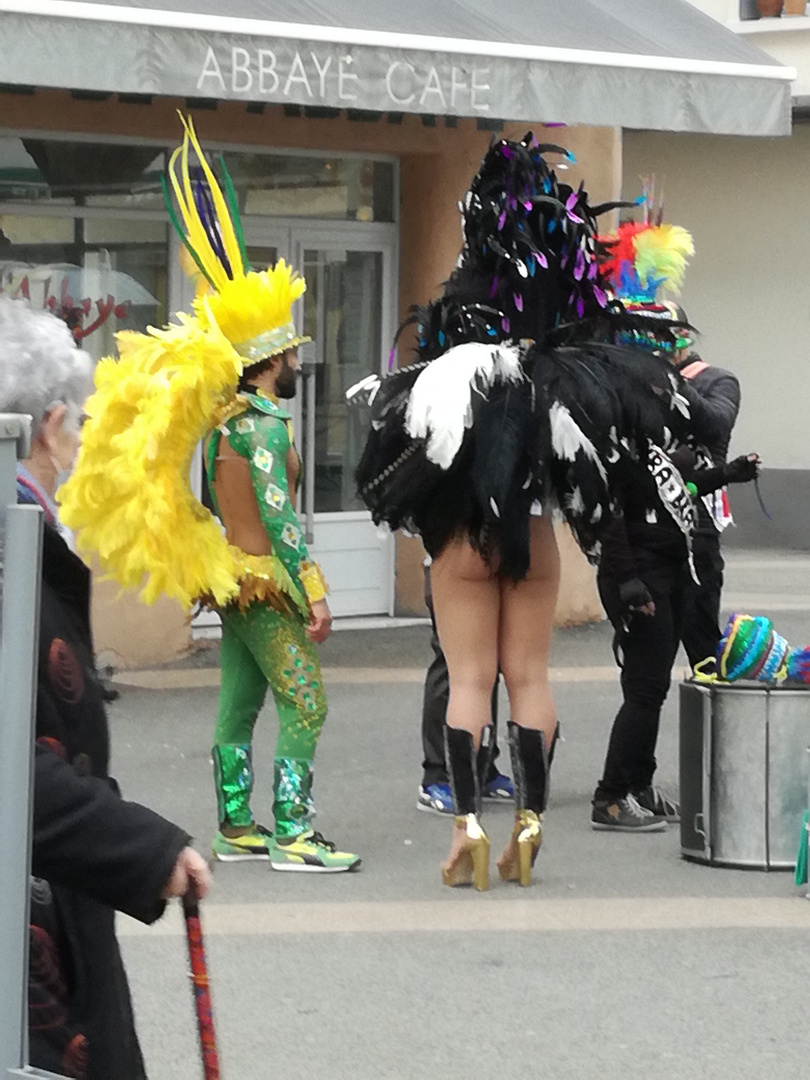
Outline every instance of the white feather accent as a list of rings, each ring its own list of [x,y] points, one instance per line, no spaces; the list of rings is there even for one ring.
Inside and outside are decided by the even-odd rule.
[[[567,509],[572,512],[577,514],[581,514],[585,511],[585,506],[580,489],[577,486],[571,493],[567,495],[565,500]]]
[[[363,403],[369,406],[373,404],[381,384],[380,376],[375,373],[364,378],[353,385],[345,391],[345,399],[349,405],[357,403]]]
[[[427,440],[426,453],[428,459],[447,470],[458,454],[466,429],[472,425],[472,394],[485,392],[497,382],[520,383],[523,379],[519,350],[513,347],[468,343],[452,348],[427,365],[414,384],[409,397],[405,421],[408,433],[412,438]]]
[[[553,451],[559,459],[575,462],[577,453],[582,453],[594,463],[601,478],[606,481],[606,472],[596,449],[573,418],[567,408],[556,400],[549,410]]]

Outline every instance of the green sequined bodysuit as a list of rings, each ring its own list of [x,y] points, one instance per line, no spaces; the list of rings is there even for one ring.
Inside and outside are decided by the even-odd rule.
[[[249,802],[253,783],[251,744],[254,726],[269,685],[279,717],[279,734],[275,756],[275,800],[276,834],[280,837],[294,836],[311,828],[311,762],[327,709],[316,648],[306,637],[304,620],[298,613],[279,610],[255,600],[243,610],[235,603],[222,611],[222,677],[213,753],[220,825],[235,827],[248,826],[254,822]],[[311,603],[323,598],[326,589],[319,568],[311,561],[295,510],[287,472],[288,455],[293,446],[290,415],[272,399],[258,393],[241,396],[245,409],[225,422],[213,433],[206,450],[206,464],[215,510],[219,512],[213,487],[220,441],[225,436],[231,449],[247,460],[261,520],[276,556],[283,563],[295,583],[303,587]]]

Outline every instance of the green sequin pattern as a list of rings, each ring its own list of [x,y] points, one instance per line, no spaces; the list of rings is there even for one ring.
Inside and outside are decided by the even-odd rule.
[[[209,445],[206,463],[209,478],[213,480],[220,436],[226,436],[230,447],[248,461],[254,491],[263,525],[271,541],[274,552],[297,583],[300,564],[310,559],[302,531],[295,512],[295,493],[290,493],[287,475],[287,455],[293,445],[290,430],[291,415],[268,398],[255,395],[243,395],[250,408],[229,420],[216,431]]]
[[[300,618],[254,603],[243,612],[233,607],[221,612],[223,631],[221,651],[222,670],[218,720],[214,739],[215,747],[246,746],[251,743],[255,724],[269,685],[280,721],[275,757],[311,761],[327,712],[327,705],[316,648],[306,637],[304,625]],[[231,796],[221,785],[217,776],[218,796],[221,806],[226,806]]]
[[[251,749],[250,745],[219,744],[214,746],[212,753],[218,806],[218,819],[221,824],[233,827],[249,826],[254,822],[249,803],[253,780]]]
[[[274,765],[274,813],[276,828],[276,835],[282,839],[300,835],[310,829],[314,808],[311,798],[312,772],[309,761],[286,758],[276,758]]]

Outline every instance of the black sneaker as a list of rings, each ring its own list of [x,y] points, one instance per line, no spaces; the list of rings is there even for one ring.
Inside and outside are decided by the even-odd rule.
[[[634,797],[641,807],[649,811],[655,816],[662,817],[669,823],[675,824],[680,822],[680,809],[679,804],[669,798],[657,787],[650,785],[641,790],[633,792]]]
[[[592,802],[591,827],[596,830],[634,832],[642,832],[661,831],[666,829],[666,819],[641,806],[632,794],[616,800],[600,800]]]

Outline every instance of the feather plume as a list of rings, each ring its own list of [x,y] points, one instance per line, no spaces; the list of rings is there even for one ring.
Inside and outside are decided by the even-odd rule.
[[[413,439],[426,439],[428,460],[448,469],[458,453],[465,431],[472,423],[474,395],[482,395],[498,380],[519,383],[523,377],[517,349],[502,346],[493,347],[478,343],[470,343],[451,349],[428,365],[419,375],[411,393],[405,420],[407,432]]]

